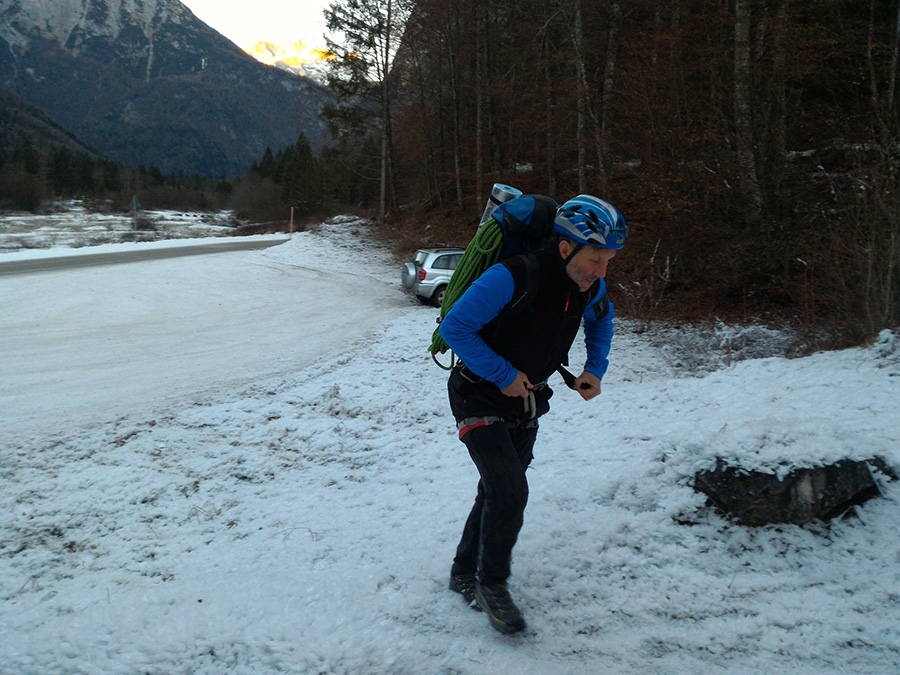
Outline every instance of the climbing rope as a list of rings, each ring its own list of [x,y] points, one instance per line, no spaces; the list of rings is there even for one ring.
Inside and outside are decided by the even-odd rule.
[[[498,261],[502,248],[503,234],[499,225],[492,217],[483,224],[467,247],[446,289],[442,302],[438,324],[444,318],[453,305],[477,277]],[[444,354],[450,348],[440,335],[439,326],[433,331],[432,341],[429,350],[435,363],[446,370],[452,369],[456,359],[452,357],[450,365],[446,366],[437,360],[437,354]]]

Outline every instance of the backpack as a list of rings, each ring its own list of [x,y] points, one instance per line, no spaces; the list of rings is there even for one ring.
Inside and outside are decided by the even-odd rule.
[[[441,322],[455,303],[475,280],[492,265],[517,255],[533,253],[544,247],[553,237],[553,224],[558,204],[550,198],[542,195],[523,195],[500,204],[482,225],[468,245],[445,291],[437,324]],[[528,298],[537,287],[537,276],[529,265],[526,269],[526,282],[517,290],[507,308],[516,309],[527,306]],[[450,349],[440,334],[439,325],[433,333],[429,351],[436,364],[447,371],[455,366],[455,357],[451,354],[450,366],[442,364],[436,357]]]

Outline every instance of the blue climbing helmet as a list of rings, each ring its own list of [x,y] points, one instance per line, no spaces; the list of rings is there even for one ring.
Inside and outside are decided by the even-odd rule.
[[[553,228],[555,232],[575,242],[578,247],[587,246],[617,250],[624,247],[628,236],[628,229],[624,218],[617,208],[606,201],[590,195],[583,194],[566,201],[557,210]]]

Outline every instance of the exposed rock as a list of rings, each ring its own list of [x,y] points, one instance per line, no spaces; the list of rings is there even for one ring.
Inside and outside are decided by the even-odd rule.
[[[866,461],[843,460],[827,466],[797,469],[780,479],[776,474],[747,470],[729,465],[720,459],[715,469],[698,473],[695,477],[695,489],[707,495],[711,504],[740,523],[747,525],[761,525],[771,523],[785,523],[804,524],[816,519],[828,520],[840,515],[852,506],[860,504],[881,494],[872,474],[871,465],[892,478],[896,476],[879,458]]]

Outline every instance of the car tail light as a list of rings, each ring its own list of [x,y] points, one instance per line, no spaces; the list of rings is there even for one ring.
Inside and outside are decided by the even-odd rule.
[[[424,268],[421,268],[418,273],[418,277],[419,281],[424,281],[426,277],[426,272]]]

